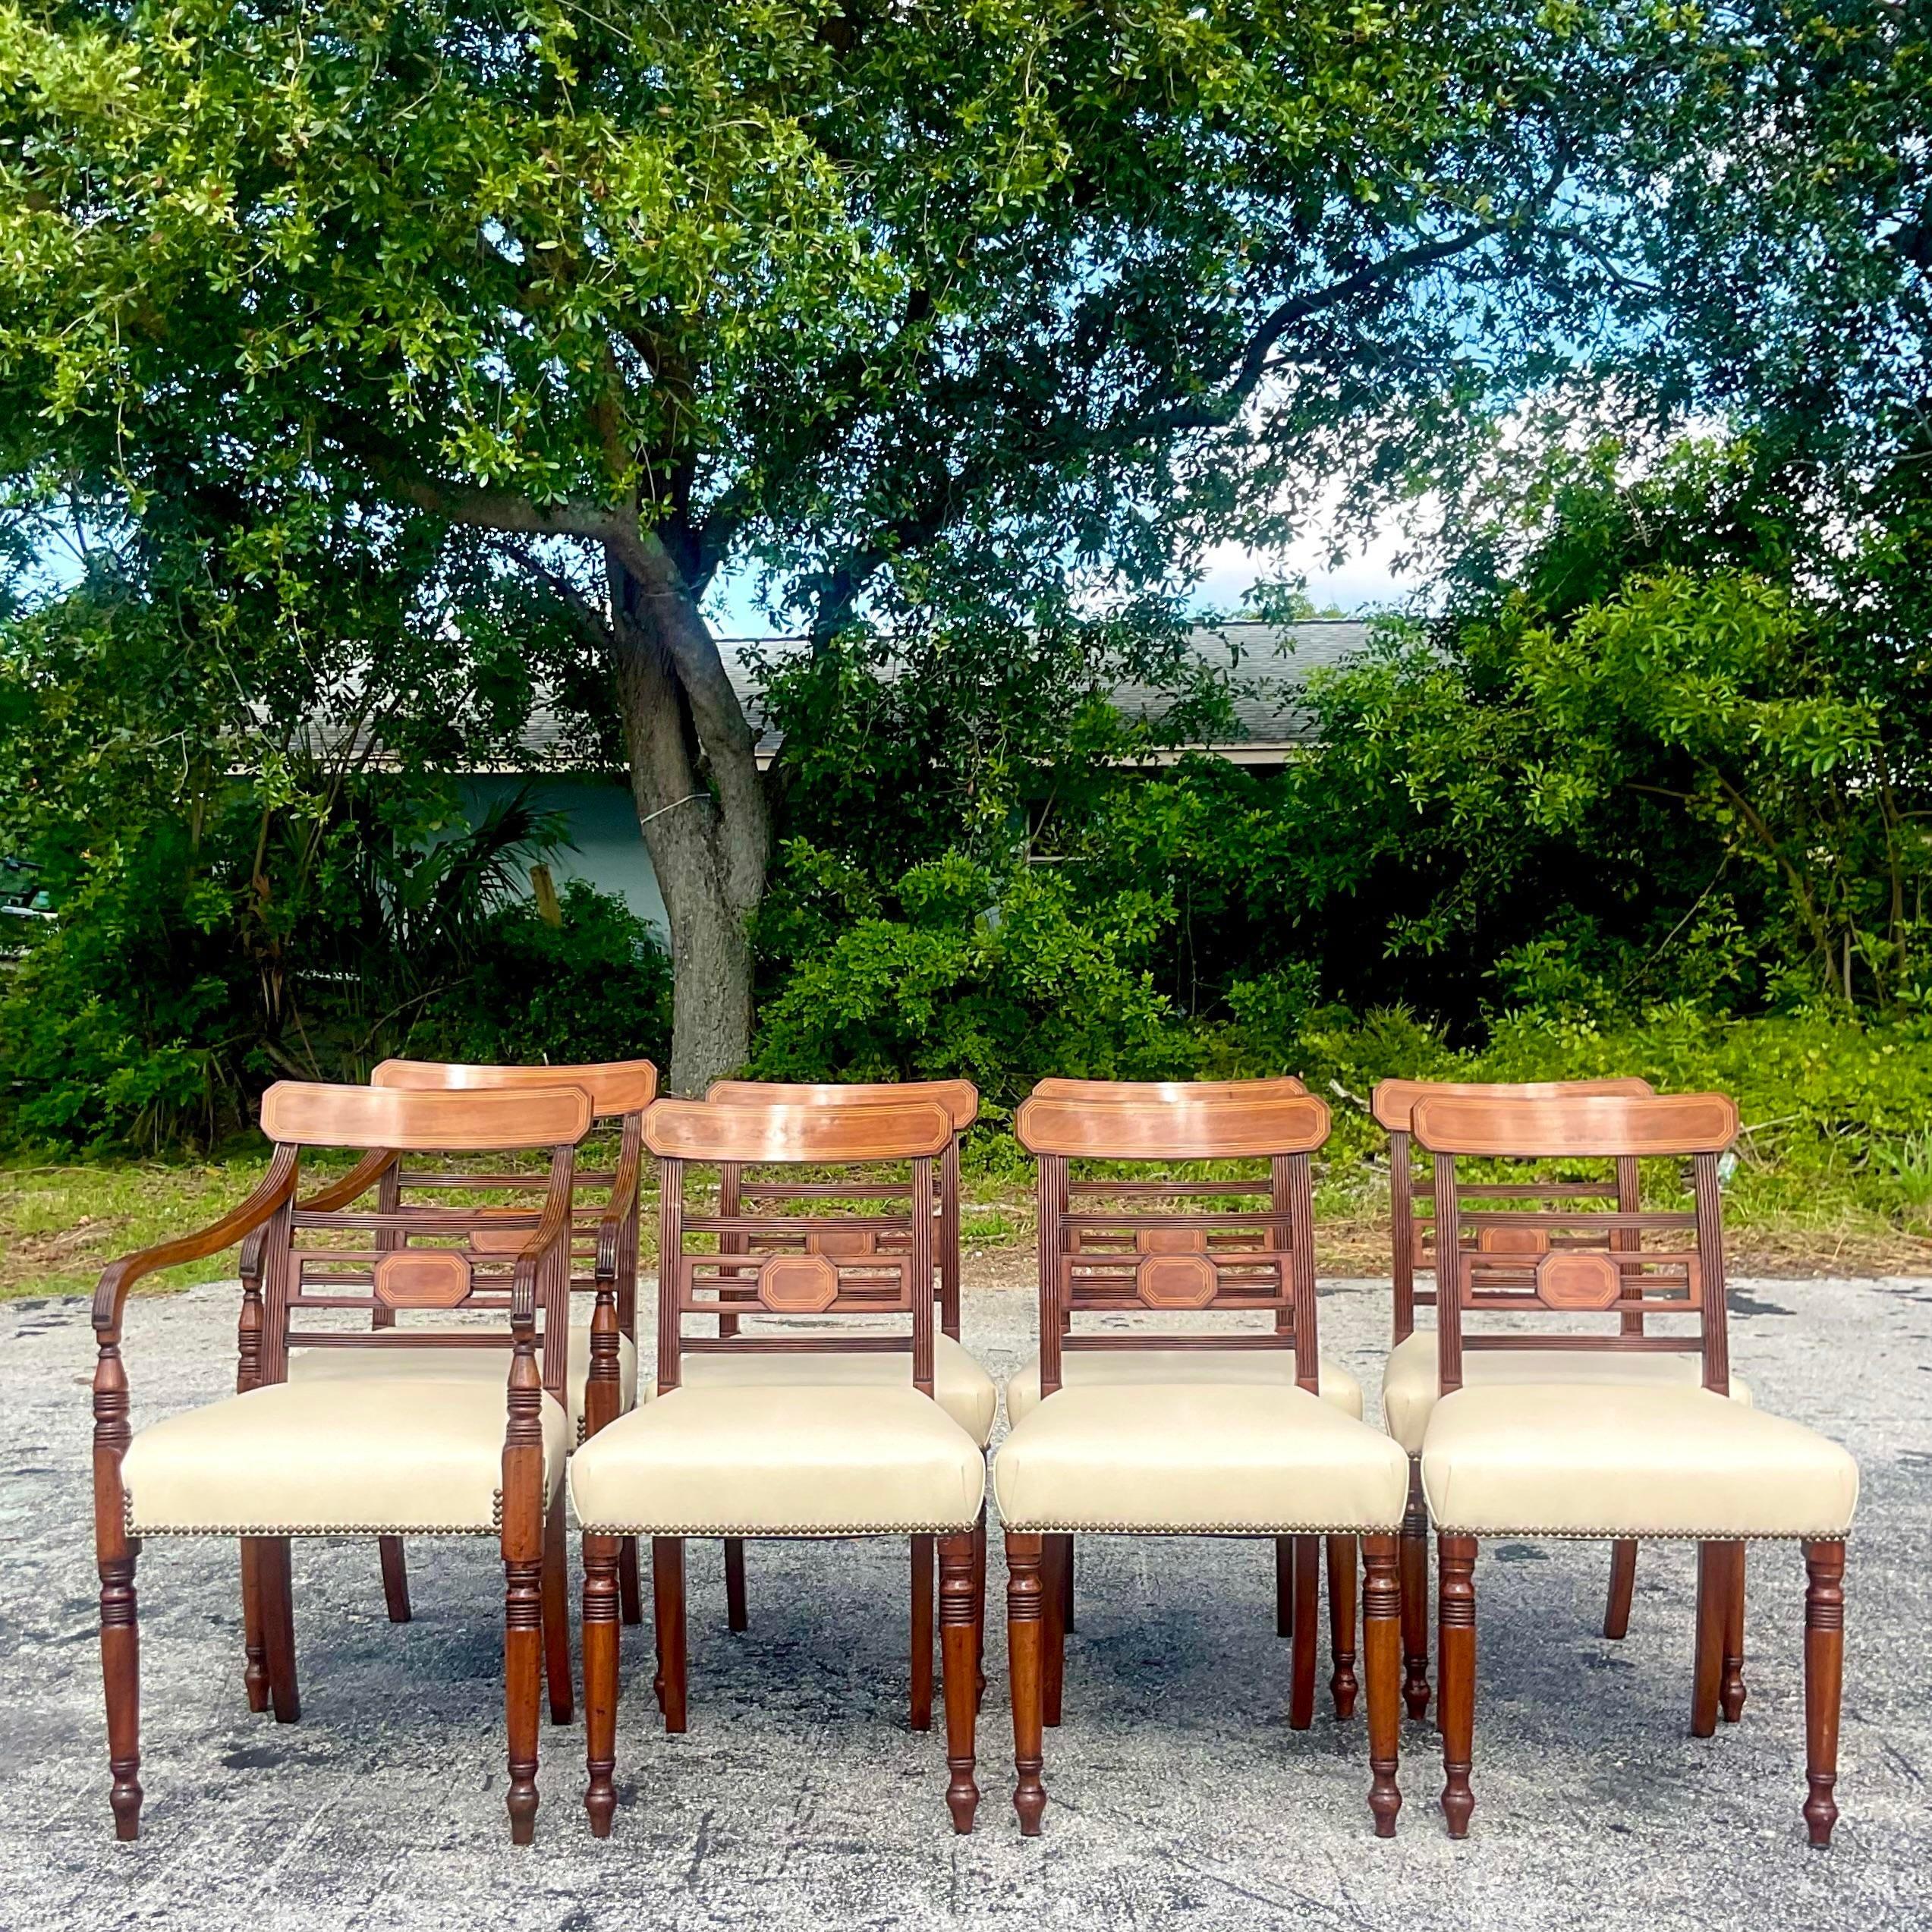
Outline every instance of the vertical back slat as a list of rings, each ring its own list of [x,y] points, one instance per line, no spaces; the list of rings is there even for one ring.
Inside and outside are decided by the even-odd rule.
[[[1462,1379],[1462,1314],[1466,1259],[1462,1250],[1459,1199],[1454,1156],[1437,1153],[1433,1158],[1434,1204],[1440,1392],[1444,1397],[1461,1387]]]
[[[661,1394],[678,1388],[681,1383],[681,1322],[680,1305],[684,1263],[683,1251],[682,1201],[684,1163],[681,1159],[660,1157],[660,1197],[659,1222],[659,1351],[658,1385]]]

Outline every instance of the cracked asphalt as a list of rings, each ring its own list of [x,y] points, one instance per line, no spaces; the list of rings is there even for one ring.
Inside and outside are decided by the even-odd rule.
[[[1273,1636],[1271,1553],[1261,1544],[1090,1540],[1081,1547],[1081,1630],[1070,1641],[1065,1724],[1048,1736],[1045,1836],[1017,1835],[996,1594],[980,1735],[979,1829],[961,1839],[947,1827],[943,1736],[908,1729],[903,1545],[753,1545],[749,1632],[728,1635],[716,1547],[691,1552],[691,1729],[675,1739],[656,1729],[648,1630],[626,1631],[615,1836],[592,1842],[581,1811],[583,1729],[545,1728],[537,1845],[518,1852],[506,1842],[499,1682],[500,1565],[486,1540],[412,1543],[413,1624],[386,1622],[373,1544],[297,1543],[294,1556],[303,1718],[285,1728],[245,1707],[234,1548],[220,1541],[152,1540],[142,1556],[144,1839],[112,1840],[98,1667],[88,1462],[92,1342],[81,1301],[0,1304],[0,1927],[391,1928],[983,1926],[1549,1929],[1924,1927],[1932,1924],[1932,1283],[1905,1280],[1742,1282],[1732,1321],[1733,1358],[1764,1406],[1827,1430],[1860,1458],[1864,1493],[1847,1578],[1849,1637],[1837,1841],[1826,1855],[1804,1845],[1799,1557],[1779,1546],[1753,1553],[1745,1722],[1702,1742],[1688,1736],[1694,1562],[1686,1547],[1645,1546],[1628,1640],[1600,1638],[1604,1547],[1506,1543],[1484,1548],[1477,1569],[1480,1666],[1473,1836],[1460,1845],[1443,1836],[1433,1732],[1405,1727],[1401,1830],[1392,1844],[1370,1836],[1362,1721],[1287,1729],[1287,1647]],[[219,1283],[131,1308],[126,1348],[137,1425],[231,1386],[234,1289]],[[1386,1283],[1326,1283],[1323,1343],[1375,1387],[1389,1320]],[[1033,1302],[969,1263],[965,1339],[1001,1376],[1032,1345]]]

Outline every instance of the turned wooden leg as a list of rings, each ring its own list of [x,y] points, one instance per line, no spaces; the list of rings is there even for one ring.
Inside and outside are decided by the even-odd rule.
[[[241,1538],[240,1548],[244,1647],[244,1688],[250,1712],[263,1713],[269,1709],[269,1686],[262,1609],[259,1549],[255,1538]]]
[[[1835,1796],[1842,1679],[1845,1546],[1842,1541],[1807,1543],[1805,1547],[1808,1575],[1805,1622],[1805,1682],[1808,1795],[1803,1809],[1812,1846],[1828,1848],[1839,1811]]]
[[[506,1733],[508,1789],[506,1796],[513,1844],[532,1843],[538,1801],[536,1782],[543,1668],[543,1565],[540,1541],[535,1561],[523,1557],[505,1559],[505,1657]]]
[[[1693,1696],[1691,1721],[1691,1735],[1710,1737],[1716,1728],[1722,1668],[1723,1640],[1729,1564],[1722,1544],[1703,1541],[1698,1544]]]
[[[1474,1569],[1477,1550],[1476,1539],[1462,1535],[1438,1537],[1439,1566],[1438,1605],[1439,1716],[1443,1748],[1446,1779],[1441,1802],[1452,1839],[1465,1838],[1474,1802],[1471,1786],[1476,1663]]]
[[[980,1798],[975,1778],[975,1726],[978,1698],[976,1683],[977,1637],[983,1606],[976,1599],[974,1536],[969,1532],[940,1538],[938,1547],[940,1632],[949,1779],[946,1797],[955,1830],[961,1834],[971,1831]]]
[[[1741,1720],[1747,1695],[1742,1674],[1746,1592],[1746,1546],[1742,1540],[1725,1545],[1729,1557],[1723,1641],[1723,1666],[1720,1691],[1720,1711],[1725,1722],[1734,1724]]]
[[[1377,1836],[1393,1837],[1401,1802],[1397,1777],[1401,1716],[1401,1620],[1402,1609],[1398,1537],[1384,1534],[1364,1537],[1361,1544],[1365,1569],[1363,1642],[1371,1777],[1369,1800]]]
[[[621,1621],[627,1625],[637,1626],[643,1622],[638,1540],[635,1537],[626,1537],[620,1540],[619,1575]]]
[[[1633,1596],[1638,1548],[1635,1539],[1619,1539],[1613,1542],[1603,1632],[1606,1638],[1620,1641],[1627,1635]]]
[[[135,1550],[129,1548],[124,1553],[99,1559],[100,1639],[111,1773],[110,1804],[118,1840],[137,1840],[143,1790],[140,1782],[139,1654]]]
[[[687,1672],[684,1540],[678,1538],[654,1537],[651,1541],[655,1619],[662,1682],[662,1701],[666,1730],[669,1733],[681,1734],[687,1729]]]
[[[1046,1593],[1043,1620],[1042,1712],[1044,1725],[1057,1728],[1062,1720],[1065,1670],[1065,1632],[1064,1621],[1065,1594],[1062,1567],[1067,1562],[1071,1538],[1051,1535],[1043,1539],[1043,1583]]]
[[[1403,1697],[1410,1719],[1420,1721],[1427,1716],[1430,1696],[1429,1681],[1429,1601],[1428,1517],[1421,1483],[1420,1458],[1411,1457],[1409,1494],[1400,1537],[1402,1638],[1405,1665]]]
[[[300,1709],[293,1613],[291,1549],[288,1538],[252,1539],[258,1543],[257,1575],[271,1706],[277,1723],[288,1723],[299,1720]]]
[[[1358,1613],[1357,1538],[1331,1535],[1326,1539],[1333,1672],[1329,1685],[1337,1719],[1345,1720],[1353,1714],[1358,1692],[1356,1665],[1355,1633]]]
[[[1007,1616],[1016,1781],[1013,1801],[1024,1836],[1039,1835],[1046,1798],[1043,1785],[1043,1669],[1046,1645],[1043,1537],[1008,1532],[1005,1540],[1008,1572]]]
[[[387,1536],[379,1538],[379,1563],[388,1619],[396,1624],[411,1622],[405,1550],[402,1538]]]
[[[586,1534],[583,1540],[583,1641],[588,1782],[584,1801],[592,1833],[598,1838],[609,1836],[616,1804],[614,1782],[616,1723],[620,1679],[621,1543],[635,1540]]]
[[[560,1490],[546,1518],[542,1591],[546,1673],[552,1722],[567,1725],[573,1718],[573,1691],[568,1609],[567,1546],[564,1496]]]
[[[744,1565],[744,1543],[742,1538],[728,1537],[724,1542],[724,1562],[727,1603],[728,1627],[732,1632],[742,1632],[749,1628]]]
[[[1291,1650],[1292,1672],[1289,1723],[1292,1729],[1301,1731],[1312,1726],[1314,1702],[1318,1610],[1320,1539],[1313,1536],[1294,1537],[1293,1627]]]
[[[933,1691],[935,1539],[929,1536],[914,1536],[911,1540],[911,1597],[910,1723],[912,1730],[925,1732],[931,1727]]]
[[[1279,1535],[1274,1539],[1276,1634],[1279,1639],[1292,1638],[1294,1628],[1294,1538]]]
[[[974,1535],[974,1586],[977,1606],[975,1632],[975,1667],[976,1705],[983,1702],[986,1682],[984,1666],[985,1612],[988,1557],[988,1536],[986,1507],[983,1502]]]

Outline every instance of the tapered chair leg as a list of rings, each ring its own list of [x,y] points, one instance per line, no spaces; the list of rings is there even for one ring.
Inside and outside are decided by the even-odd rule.
[[[969,1532],[939,1539],[938,1548],[940,1628],[949,1773],[947,1804],[956,1833],[971,1831],[980,1795],[974,1777],[978,1632],[983,1617],[983,1604],[977,1600],[974,1535]]]
[[[616,1804],[614,1782],[615,1735],[620,1678],[621,1543],[633,1541],[587,1534],[584,1538],[583,1642],[588,1782],[584,1802],[593,1836],[609,1836]]]
[[[139,1647],[135,1552],[132,1550],[99,1560],[100,1639],[111,1775],[110,1802],[118,1839],[129,1841],[137,1839],[143,1789],[140,1782]]]
[[[910,1726],[916,1732],[927,1732],[931,1727],[933,1692],[934,1621],[934,1539],[928,1535],[911,1537],[911,1605]]]
[[[1294,1538],[1279,1535],[1274,1539],[1276,1636],[1283,1641],[1292,1638],[1294,1628]]]
[[[1039,1834],[1046,1800],[1043,1784],[1043,1672],[1046,1637],[1044,1625],[1046,1587],[1043,1580],[1043,1537],[1008,1532],[1005,1540],[1008,1572],[1007,1620],[1016,1780],[1013,1801],[1024,1836]]]
[[[1725,1723],[1735,1723],[1741,1720],[1746,1698],[1743,1672],[1746,1587],[1746,1545],[1738,1540],[1725,1546],[1729,1556],[1723,1644],[1723,1666],[1720,1692],[1720,1710]]]
[[[571,1653],[566,1528],[563,1493],[559,1490],[546,1518],[542,1589],[546,1674],[552,1722],[562,1726],[572,1722],[574,1700]]]
[[[728,1537],[724,1541],[724,1565],[726,1591],[728,1628],[733,1632],[744,1632],[749,1627],[744,1560],[744,1544],[743,1538]]]
[[[538,1801],[537,1778],[543,1656],[543,1564],[540,1531],[534,1559],[521,1556],[505,1558],[505,1687],[508,1786],[506,1798],[513,1844],[532,1843]]]
[[[1477,1546],[1474,1537],[1443,1535],[1438,1538],[1439,1562],[1438,1611],[1439,1716],[1444,1754],[1445,1783],[1441,1802],[1451,1838],[1465,1837],[1474,1803],[1471,1786],[1476,1660],[1474,1569]]]
[[[250,1712],[265,1713],[269,1707],[269,1682],[263,1626],[260,1575],[260,1550],[256,1538],[240,1539],[240,1553],[244,1645],[244,1689]]]
[[[1805,1621],[1805,1695],[1807,1738],[1808,1796],[1803,1810],[1812,1846],[1828,1848],[1839,1811],[1835,1798],[1843,1666],[1845,1546],[1842,1541],[1808,1543],[1805,1547],[1808,1575]]]
[[[388,1619],[395,1623],[407,1623],[411,1621],[405,1549],[403,1540],[398,1537],[384,1537],[379,1539],[379,1561]]]
[[[256,1538],[258,1587],[271,1707],[277,1723],[288,1723],[299,1720],[300,1707],[293,1610],[291,1549],[288,1538]]]
[[[1405,1660],[1404,1701],[1410,1719],[1420,1721],[1427,1716],[1430,1697],[1429,1679],[1429,1608],[1428,1518],[1421,1484],[1419,1457],[1411,1457],[1409,1494],[1400,1537],[1402,1640]]]
[[[638,1540],[635,1537],[627,1537],[620,1540],[619,1575],[621,1621],[626,1625],[636,1626],[642,1624],[643,1616]]]
[[[1694,1679],[1691,1722],[1691,1735],[1701,1738],[1712,1735],[1716,1727],[1722,1671],[1723,1632],[1729,1574],[1729,1560],[1723,1544],[1704,1541],[1698,1546],[1698,1584],[1696,1599]]]
[[[1620,1641],[1627,1635],[1632,1603],[1638,1549],[1637,1541],[1632,1539],[1616,1539],[1613,1543],[1603,1635],[1608,1639]]]
[[[1292,1729],[1304,1731],[1312,1725],[1314,1704],[1318,1613],[1320,1538],[1305,1535],[1294,1537],[1293,1627],[1291,1649],[1292,1669],[1289,1723]]]
[[[1397,1776],[1402,1711],[1401,1622],[1402,1603],[1399,1565],[1399,1540],[1392,1535],[1373,1535],[1361,1539],[1364,1567],[1363,1642],[1371,1779],[1369,1801],[1378,1837],[1393,1837],[1401,1804]]]
[[[1344,1720],[1352,1716],[1359,1691],[1356,1669],[1356,1628],[1358,1613],[1357,1538],[1332,1535],[1326,1538],[1332,1658],[1331,1693],[1337,1719]]]
[[[651,1541],[654,1608],[665,1728],[669,1733],[681,1734],[687,1729],[687,1669],[684,1540],[678,1538],[654,1537]]]
[[[1043,1723],[1049,1728],[1057,1727],[1062,1721],[1065,1657],[1065,1594],[1062,1565],[1067,1561],[1070,1539],[1059,1535],[1043,1538],[1043,1586],[1046,1592],[1043,1616],[1042,1713]]]

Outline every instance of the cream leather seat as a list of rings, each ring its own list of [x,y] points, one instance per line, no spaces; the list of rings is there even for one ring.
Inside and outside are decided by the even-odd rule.
[[[1701,1386],[1702,1364],[1698,1355],[1548,1350],[1470,1350],[1462,1356],[1464,1387],[1571,1384],[1594,1389],[1609,1385],[1694,1391]],[[1434,1330],[1418,1330],[1394,1346],[1385,1367],[1381,1394],[1387,1432],[1411,1455],[1421,1452],[1432,1411],[1440,1399],[1439,1342]],[[1754,1403],[1750,1388],[1740,1377],[1729,1378],[1730,1399],[1748,1408]]]
[[[1226,1385],[1279,1389],[1296,1387],[1296,1358],[1292,1350],[1165,1350],[1151,1348],[1128,1351],[1063,1349],[1061,1358],[1062,1390],[1069,1387]],[[1343,1414],[1360,1420],[1364,1410],[1361,1384],[1346,1368],[1324,1358],[1317,1365],[1320,1399]],[[1040,1358],[1037,1351],[1005,1385],[1008,1422],[1016,1426],[1040,1404]]]
[[[1202,1383],[1066,1387],[1034,1407],[1007,1436],[994,1458],[994,1492],[1006,1531],[1047,1534],[1098,1532],[1257,1535],[1394,1531],[1401,1524],[1408,1487],[1408,1461],[1396,1443],[1301,1389]]]
[[[586,1533],[671,1537],[952,1534],[973,1529],[984,1497],[985,1465],[980,1446],[934,1401],[914,1389],[852,1380],[842,1386],[777,1383],[754,1386],[703,1386],[675,1389],[618,1418],[585,1443],[571,1462],[571,1503]]]
[[[1644,1387],[1606,1380],[1594,1386],[1545,1385],[1462,1389],[1437,1404],[1422,1448],[1423,1484],[1436,1530],[1444,1534],[1613,1537],[1842,1539],[1849,1531],[1858,1496],[1858,1468],[1849,1453],[1811,1430],[1701,1389]]]
[[[502,1396],[506,1386],[509,1360],[506,1351],[488,1348],[312,1348],[292,1350],[288,1364],[291,1383],[401,1379],[425,1381],[489,1383]],[[584,1398],[590,1364],[590,1333],[587,1316],[570,1327],[565,1383],[570,1444],[574,1446],[584,1440]],[[635,1403],[638,1386],[637,1346],[628,1338],[619,1336],[620,1409],[628,1410]]]
[[[316,1534],[497,1533],[501,1527],[501,1483],[506,1426],[506,1358],[493,1352],[498,1379],[487,1384],[477,1377],[404,1381],[395,1377],[321,1377],[260,1388],[152,1424],[134,1436],[121,1464],[131,1534],[187,1533],[275,1537]],[[546,1396],[542,1406],[546,1500],[556,1495],[567,1453],[566,1418],[562,1403]]]
[[[829,1388],[911,1387],[911,1364],[907,1355],[881,1353],[817,1353],[791,1355],[747,1350],[686,1352],[681,1360],[683,1386],[691,1389],[772,1388],[811,1385]],[[990,1374],[959,1342],[937,1331],[933,1336],[934,1399],[938,1406],[983,1449],[991,1436],[997,1408],[996,1386]]]

